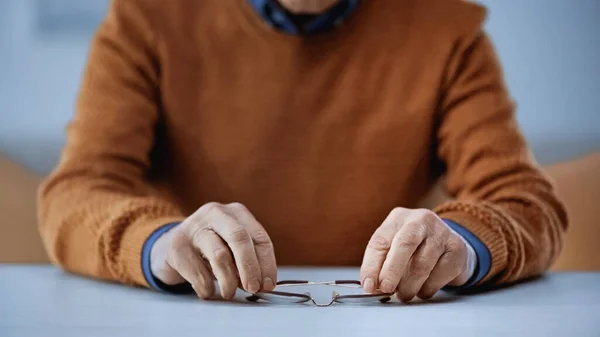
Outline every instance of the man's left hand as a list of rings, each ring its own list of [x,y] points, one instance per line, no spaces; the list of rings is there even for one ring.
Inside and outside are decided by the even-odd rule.
[[[471,246],[432,211],[425,209],[417,209],[395,208],[372,236],[367,247],[360,272],[362,284],[366,292],[372,292],[378,289],[383,292],[390,293],[396,291],[397,297],[405,303],[417,296],[422,299],[428,299],[434,296],[436,292],[445,286],[460,286],[465,284],[473,274],[476,266],[476,255]]]

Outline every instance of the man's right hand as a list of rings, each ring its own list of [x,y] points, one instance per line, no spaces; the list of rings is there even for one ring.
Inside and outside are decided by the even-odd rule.
[[[217,279],[222,297],[226,299],[232,299],[239,285],[245,290],[252,293],[261,290],[271,291],[275,286],[277,274],[277,267],[272,243],[267,233],[246,207],[238,203],[227,204],[209,203],[200,208],[183,222],[160,237],[154,244],[151,251],[151,270],[154,276],[167,285],[173,285],[188,281],[200,298],[207,299],[214,294],[214,278]]]

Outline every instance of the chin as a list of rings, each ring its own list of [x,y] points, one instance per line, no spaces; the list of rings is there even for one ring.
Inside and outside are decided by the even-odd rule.
[[[280,3],[282,5],[291,12],[299,14],[317,14],[324,11],[339,1],[340,0],[278,0]]]

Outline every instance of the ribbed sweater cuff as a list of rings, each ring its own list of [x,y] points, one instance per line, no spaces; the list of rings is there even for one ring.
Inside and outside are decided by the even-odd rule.
[[[182,217],[168,216],[142,221],[138,221],[125,231],[122,238],[120,249],[119,263],[122,269],[132,283],[150,288],[151,286],[147,281],[144,275],[142,265],[142,251],[147,239],[158,229],[168,223],[180,222],[184,220]]]
[[[492,217],[484,211],[473,205],[459,202],[453,202],[439,207],[434,211],[442,218],[448,219],[457,223],[469,230],[474,235],[488,248],[491,255],[491,266],[489,271],[485,277],[475,285],[484,284],[506,268],[508,263],[508,256],[506,242],[499,224],[492,220]]]

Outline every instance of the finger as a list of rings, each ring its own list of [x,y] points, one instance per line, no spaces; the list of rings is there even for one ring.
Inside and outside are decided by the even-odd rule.
[[[230,215],[220,210],[220,212],[212,212],[209,216],[210,228],[220,236],[227,244],[231,251],[244,289],[249,292],[254,293],[259,291],[261,287],[261,271],[254,247],[252,239],[246,228]]]
[[[449,284],[453,280],[461,274],[465,267],[466,262],[465,262],[463,249],[465,249],[459,239],[455,239],[454,241],[450,241],[443,255],[441,256],[429,277],[418,292],[418,297],[424,299],[428,299],[432,297],[443,287]]]
[[[385,224],[385,223],[377,229],[372,236],[366,248],[360,271],[360,277],[365,292],[371,293],[375,291],[379,282],[379,275],[391,245],[391,243],[395,233],[394,227]]]
[[[401,279],[398,287],[397,296],[402,302],[407,302],[413,299],[426,281],[437,263],[439,259],[444,252],[444,248],[440,240],[430,236],[419,247],[410,260],[409,265]]]
[[[182,234],[178,234],[173,238],[171,250],[168,259],[169,264],[190,284],[198,296],[203,299],[209,299],[214,293],[214,285],[213,278],[211,273],[200,256],[199,252],[194,249],[193,244],[190,238]]]
[[[233,216],[247,228],[253,242],[255,251],[261,271],[262,281],[262,289],[268,291],[273,290],[277,281],[277,266],[273,244],[267,232],[246,207],[239,203],[228,204],[233,211]]]
[[[196,246],[202,253],[208,261],[217,280],[219,285],[222,297],[226,299],[230,299],[234,297],[238,285],[238,278],[234,262],[229,249],[225,243],[217,234],[210,230],[205,230],[201,236],[200,234]]]
[[[380,282],[380,289],[384,292],[393,292],[397,287],[401,277],[404,273],[413,254],[425,239],[427,235],[427,226],[422,222],[410,222],[401,227],[394,237],[389,251],[386,258],[379,276]]]

